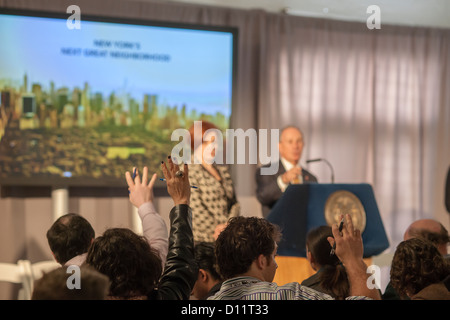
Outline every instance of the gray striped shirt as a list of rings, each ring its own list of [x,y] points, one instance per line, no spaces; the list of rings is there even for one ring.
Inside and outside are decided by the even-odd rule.
[[[224,281],[219,291],[214,296],[207,298],[210,300],[334,300],[331,296],[301,285],[296,282],[292,282],[279,287],[276,283],[263,281],[256,278],[247,276],[243,276],[234,278]],[[345,299],[348,300],[370,300],[370,298],[362,296],[350,296]]]

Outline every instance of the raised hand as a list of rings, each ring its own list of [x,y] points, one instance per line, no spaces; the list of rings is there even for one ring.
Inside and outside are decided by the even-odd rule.
[[[184,169],[185,170],[181,171],[179,165],[174,163],[170,157],[168,159],[169,169],[166,165],[162,160],[161,165],[162,171],[167,183],[167,189],[169,194],[172,198],[175,205],[184,204],[189,205],[190,201],[190,195],[191,189],[189,181],[188,172],[188,165],[184,163]]]
[[[154,198],[153,189],[157,176],[155,172],[152,177],[150,181],[148,181],[148,168],[144,167],[143,169],[142,182],[137,168],[133,168],[133,171],[136,170],[136,177],[133,179],[130,172],[126,171],[125,175],[128,186],[130,202],[138,208],[143,204],[147,202],[153,202]]]
[[[327,239],[332,247],[336,242],[336,248],[335,253],[342,263],[345,265],[346,262],[359,261],[363,259],[363,244],[361,235],[360,230],[354,228],[350,214],[345,214],[345,221],[343,229],[342,227],[342,232],[339,232],[339,228],[337,224],[333,224],[332,229],[334,239],[330,237]]]

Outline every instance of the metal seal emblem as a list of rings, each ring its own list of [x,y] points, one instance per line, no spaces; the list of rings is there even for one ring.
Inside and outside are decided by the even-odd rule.
[[[351,215],[353,224],[355,228],[360,230],[361,234],[364,230],[366,225],[366,213],[364,208],[360,200],[354,193],[344,190],[339,190],[332,193],[328,198],[325,204],[325,220],[330,227],[333,224],[339,224],[341,215],[349,214]]]

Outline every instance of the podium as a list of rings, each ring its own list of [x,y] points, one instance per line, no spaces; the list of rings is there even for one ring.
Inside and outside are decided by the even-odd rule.
[[[301,184],[297,185],[290,185],[285,191],[283,195],[277,202],[268,215],[267,220],[281,227],[282,239],[278,245],[278,255],[285,256],[306,257],[306,236],[309,230],[322,225],[327,225],[325,214],[325,206],[328,200],[335,192],[342,191],[346,191],[357,197],[360,201],[365,212],[365,227],[362,233],[362,237],[364,248],[364,258],[368,258],[379,254],[389,247],[389,243],[380,215],[372,187],[368,184]]]
[[[327,201],[343,191],[351,194],[358,199],[365,212],[365,225],[362,235],[365,263],[370,265],[372,256],[379,254],[389,247],[389,243],[379,212],[372,187],[368,184],[301,184],[289,186],[267,216],[268,220],[281,228],[282,238],[278,246],[276,261],[278,266],[274,281],[280,285],[295,281],[300,283],[307,278],[315,273],[306,257],[306,238],[308,231],[316,227],[328,224],[325,215]],[[345,202],[342,207],[346,206]]]

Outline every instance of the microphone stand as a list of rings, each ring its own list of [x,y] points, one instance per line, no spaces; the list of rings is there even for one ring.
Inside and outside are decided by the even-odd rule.
[[[307,163],[316,162],[322,161],[326,163],[330,169],[331,173],[331,183],[334,184],[334,170],[330,162],[327,160],[323,158],[318,158],[316,159],[311,159],[306,161]]]

